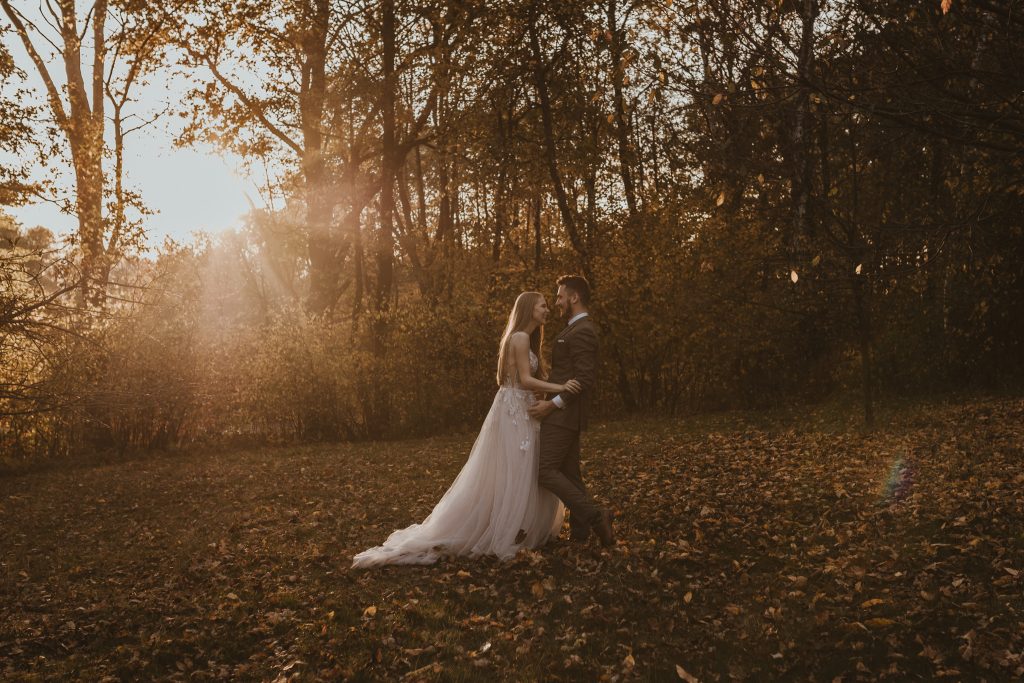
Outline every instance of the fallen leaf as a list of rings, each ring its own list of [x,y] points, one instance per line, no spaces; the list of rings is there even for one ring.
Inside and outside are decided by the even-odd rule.
[[[677,664],[675,667],[677,675],[680,679],[689,683],[699,683],[699,679],[686,671],[683,667]]]

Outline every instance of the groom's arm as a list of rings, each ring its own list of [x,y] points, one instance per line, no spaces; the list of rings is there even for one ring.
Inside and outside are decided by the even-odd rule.
[[[582,385],[581,393],[562,392],[552,399],[553,403],[559,408],[563,408],[575,401],[584,393],[591,391],[596,381],[596,376],[598,353],[598,338],[596,333],[590,325],[579,329],[569,341],[575,379]]]

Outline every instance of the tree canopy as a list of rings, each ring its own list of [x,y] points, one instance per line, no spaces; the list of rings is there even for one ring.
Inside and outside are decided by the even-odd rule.
[[[420,433],[459,425],[466,405],[484,405],[500,322],[518,290],[550,290],[557,275],[574,270],[590,278],[603,331],[602,405],[606,410],[689,411],[820,399],[836,391],[858,391],[870,424],[877,393],[1020,386],[1024,245],[1024,76],[1018,66],[1024,31],[1019,2],[787,0],[776,4],[750,1],[440,2],[314,0],[176,3],[101,2],[86,7],[67,0],[52,17],[63,43],[57,58],[70,75],[84,74],[81,35],[93,31],[93,83],[48,92],[54,142],[75,164],[77,232],[66,273],[77,273],[92,326],[85,344],[73,401],[45,403],[47,424],[76,425],[101,444],[145,444],[242,434],[253,439],[344,438]],[[193,84],[179,111],[181,144],[211,140],[265,170],[269,209],[253,210],[244,228],[216,239],[148,254],[140,252],[146,189],[126,190],[120,160],[127,141],[118,107],[129,101],[135,67],[142,73],[176,69]],[[4,1],[11,53],[0,60],[5,74],[52,67],[38,59],[38,29]],[[0,110],[0,143],[12,149],[43,139],[8,109]],[[28,187],[17,166],[7,166],[4,187]],[[43,300],[66,282],[39,289]]]

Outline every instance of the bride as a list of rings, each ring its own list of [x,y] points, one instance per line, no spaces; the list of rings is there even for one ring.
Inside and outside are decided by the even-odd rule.
[[[580,392],[580,385],[574,378],[563,385],[544,381],[545,368],[540,359],[543,328],[550,312],[544,296],[536,292],[524,292],[517,297],[499,346],[497,372],[498,391],[465,464],[453,483],[423,522],[392,533],[383,544],[354,556],[353,567],[368,567],[385,564],[431,564],[445,555],[494,555],[501,559],[509,559],[522,547],[534,548],[557,536],[562,525],[564,509],[560,500],[552,493],[538,486],[539,423],[526,413],[535,400],[534,392]]]

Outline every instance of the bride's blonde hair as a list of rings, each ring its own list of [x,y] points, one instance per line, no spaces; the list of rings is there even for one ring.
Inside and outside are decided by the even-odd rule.
[[[498,362],[496,378],[499,386],[503,384],[507,376],[506,362],[508,358],[508,350],[511,336],[517,331],[524,331],[532,318],[534,308],[544,296],[538,292],[528,291],[520,294],[515,301],[499,345]],[[541,347],[543,343],[543,326],[539,325],[530,336],[530,347],[540,360],[540,366],[536,377],[541,378],[546,377],[546,367],[541,356]]]

